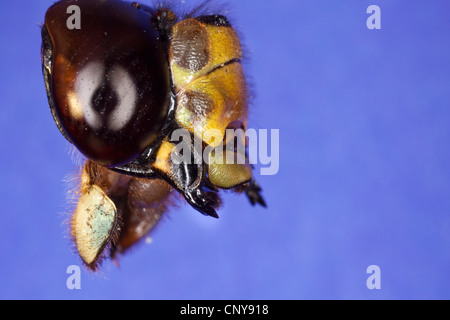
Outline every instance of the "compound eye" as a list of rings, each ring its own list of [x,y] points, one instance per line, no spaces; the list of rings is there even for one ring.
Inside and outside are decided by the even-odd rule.
[[[87,0],[76,1],[72,0],[58,2],[48,9],[43,28],[43,68],[50,105],[56,123],[65,136],[88,158],[102,165],[112,167],[125,164],[137,158],[156,138],[168,113],[170,98],[170,74],[162,43],[158,39],[158,33],[152,24],[149,14],[125,2],[113,0],[102,2]],[[68,8],[77,5],[80,22],[79,28],[69,28],[68,19],[72,17]]]

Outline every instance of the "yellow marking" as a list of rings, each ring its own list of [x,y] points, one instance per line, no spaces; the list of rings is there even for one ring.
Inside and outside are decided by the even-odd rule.
[[[173,34],[176,38],[177,31],[186,25],[195,23],[198,24],[208,32],[209,46],[208,50],[210,59],[205,67],[196,72],[182,68],[175,63],[171,49],[169,51],[171,70],[174,84],[177,90],[179,90],[194,79],[205,75],[214,69],[232,60],[242,58],[242,50],[239,38],[235,30],[229,26],[215,26],[202,23],[195,19],[187,19],[177,24],[173,28]]]
[[[208,177],[210,182],[218,188],[229,189],[240,185],[251,180],[252,176],[252,170],[250,166],[246,164],[241,164],[237,163],[229,164],[226,163],[226,152],[223,152],[223,156],[216,160],[210,152],[209,156]],[[232,153],[236,156],[234,152]],[[215,157],[217,158],[217,154]],[[214,159],[217,161],[212,160]]]
[[[182,126],[191,131],[203,136],[206,131],[213,129],[218,129],[224,136],[226,128],[231,121],[241,121],[245,127],[248,109],[247,88],[245,78],[241,64],[237,62],[225,66],[207,75],[198,78],[194,80],[181,89],[177,95],[178,103],[176,114],[176,119]],[[203,115],[193,115],[187,108],[187,93],[197,91],[207,94],[214,103],[213,109]],[[215,141],[210,137],[203,137],[205,142],[214,147],[220,144],[222,141]]]
[[[235,30],[231,27],[219,26],[215,26],[207,25],[206,28],[209,34],[210,42],[210,57],[211,59],[208,65],[209,68],[211,68],[208,72],[212,69],[233,59],[242,59],[242,50],[238,36]]]
[[[156,160],[152,166],[167,174],[171,174],[171,167],[170,163],[171,153],[175,145],[169,142],[167,138],[165,138],[165,139],[162,143],[159,149],[156,158]]]

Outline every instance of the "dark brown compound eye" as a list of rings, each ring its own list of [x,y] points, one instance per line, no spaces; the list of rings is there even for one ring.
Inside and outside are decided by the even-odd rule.
[[[42,31],[43,42],[42,49],[43,70],[50,106],[56,123],[63,134],[88,158],[100,164],[111,167],[125,164],[139,156],[155,139],[161,129],[168,112],[170,100],[170,77],[168,65],[163,46],[159,41],[158,33],[152,24],[150,15],[129,3],[116,0],[99,1],[87,0],[58,1],[48,9]],[[74,19],[78,19],[77,24],[73,24]]]

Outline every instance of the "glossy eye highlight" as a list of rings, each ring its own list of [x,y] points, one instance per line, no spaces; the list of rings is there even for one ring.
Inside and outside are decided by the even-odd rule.
[[[43,70],[50,104],[55,121],[62,132],[86,157],[102,165],[113,167],[127,163],[135,159],[153,142],[166,118],[170,101],[170,76],[166,56],[157,31],[151,20],[151,15],[126,2],[116,1],[67,0],[58,2],[48,9],[42,33],[43,39]],[[67,27],[67,20],[70,16],[66,11],[72,4],[80,7],[81,21],[79,29]]]

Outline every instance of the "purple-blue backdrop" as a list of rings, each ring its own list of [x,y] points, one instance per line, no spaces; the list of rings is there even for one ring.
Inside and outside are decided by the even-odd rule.
[[[66,189],[62,178],[75,170],[67,143],[54,124],[49,111],[40,65],[40,24],[52,0],[0,1],[1,79],[0,156],[0,298],[39,299],[110,299],[387,299],[450,298],[450,104],[450,26],[448,1],[357,1],[313,0],[251,1],[229,0],[233,21],[242,34],[249,59],[246,66],[255,94],[249,124],[255,128],[280,129],[280,169],[277,175],[259,177],[269,209],[250,206],[244,197],[227,194],[218,220],[203,216],[183,204],[170,212],[154,233],[152,244],[142,244],[121,260],[120,269],[107,261],[100,276],[82,270],[80,291],[66,288],[67,266],[81,263],[65,236]],[[381,30],[368,30],[366,8],[373,3],[381,7]],[[366,268],[374,264],[381,268],[381,290],[368,290]]]

